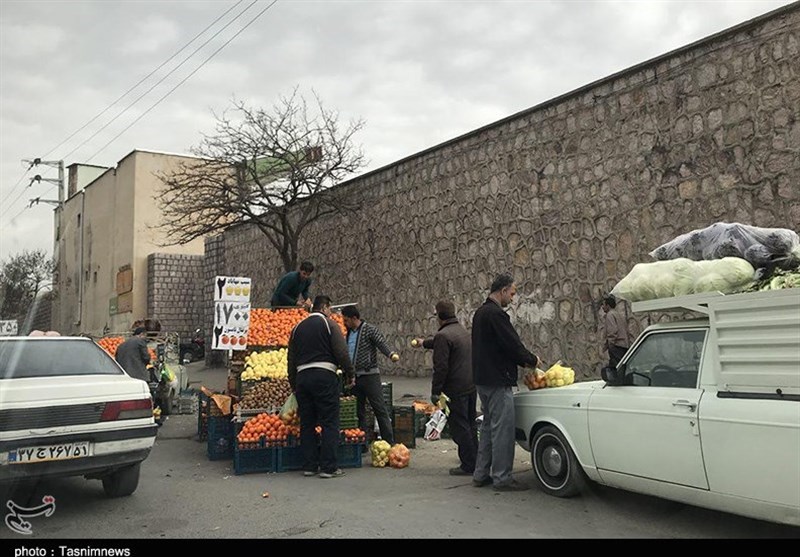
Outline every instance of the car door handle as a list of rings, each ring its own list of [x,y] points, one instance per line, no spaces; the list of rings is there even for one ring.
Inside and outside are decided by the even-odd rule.
[[[672,402],[673,407],[674,406],[679,406],[688,407],[689,410],[693,412],[697,405],[697,404],[685,399],[679,399]]]

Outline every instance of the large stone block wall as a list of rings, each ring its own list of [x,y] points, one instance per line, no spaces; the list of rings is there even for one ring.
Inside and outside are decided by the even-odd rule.
[[[607,356],[599,350],[597,313],[599,299],[638,262],[650,261],[648,252],[677,235],[719,221],[736,221],[758,226],[800,229],[800,10],[796,5],[653,60],[338,186],[338,194],[363,201],[359,212],[316,222],[301,239],[301,257],[317,264],[312,293],[327,293],[336,303],[357,301],[364,317],[379,326],[404,357],[397,365],[380,362],[386,374],[430,375],[430,356],[407,348],[411,337],[436,331],[432,306],[439,297],[450,297],[457,305],[459,319],[468,327],[495,274],[511,270],[518,284],[518,295],[509,312],[524,342],[548,364],[560,359],[574,367],[579,378],[596,377]],[[254,277],[253,304],[265,306],[282,271],[279,258],[256,229],[243,227],[221,236],[227,274]],[[637,335],[653,316],[634,316],[623,303],[632,334]]]
[[[148,256],[147,265],[148,270],[147,317],[159,320],[164,331],[176,332],[180,335],[181,341],[190,340],[196,328],[205,326],[202,302],[205,293],[202,289],[204,277],[204,255],[163,254],[155,253]]]

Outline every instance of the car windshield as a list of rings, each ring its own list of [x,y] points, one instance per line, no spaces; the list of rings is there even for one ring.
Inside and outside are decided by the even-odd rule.
[[[86,375],[123,375],[122,371],[104,351],[94,343],[80,339],[43,339],[39,338],[31,339],[21,338],[0,341],[0,379],[65,376]]]

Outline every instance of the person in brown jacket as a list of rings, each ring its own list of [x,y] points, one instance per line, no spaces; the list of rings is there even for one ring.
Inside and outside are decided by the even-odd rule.
[[[603,326],[602,329],[604,348],[609,353],[609,367],[616,368],[630,346],[629,337],[625,320],[616,309],[616,301],[613,295],[608,295],[603,298],[601,308],[604,313],[602,321]]]
[[[414,345],[433,350],[433,371],[431,397],[432,402],[438,402],[440,393],[445,393],[450,400],[448,404],[449,409],[448,424],[453,441],[457,444],[460,466],[449,470],[450,475],[458,475],[471,476],[474,471],[477,453],[476,405],[477,395],[472,373],[471,336],[455,317],[455,306],[451,301],[438,301],[435,308],[440,328],[435,335],[426,339],[417,338]]]

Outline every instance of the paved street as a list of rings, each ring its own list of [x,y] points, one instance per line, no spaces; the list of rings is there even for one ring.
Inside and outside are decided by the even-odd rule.
[[[171,416],[160,430],[154,450],[143,465],[139,489],[130,497],[113,500],[104,497],[100,482],[73,478],[49,481],[37,485],[29,501],[38,503],[45,494],[55,496],[57,509],[51,517],[34,517],[31,539],[154,538],[488,538],[800,538],[799,530],[600,487],[575,499],[556,499],[534,489],[519,493],[495,493],[489,488],[473,488],[469,478],[448,476],[447,469],[457,464],[455,445],[449,440],[428,442],[418,438],[409,469],[373,468],[365,455],[362,468],[346,469],[346,477],[334,479],[305,478],[298,472],[236,476],[230,461],[208,461],[205,443],[196,442],[196,415]],[[404,394],[426,395],[427,379],[392,379],[396,402]],[[534,484],[527,452],[517,449],[516,479]],[[223,371],[193,368],[191,381],[199,378],[210,387],[224,375]],[[15,539],[16,534],[2,526],[0,539]]]

